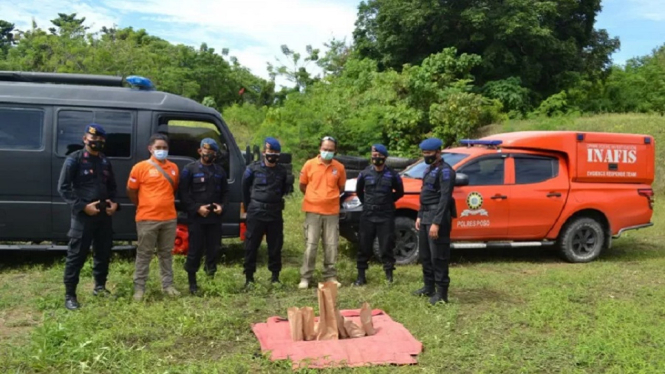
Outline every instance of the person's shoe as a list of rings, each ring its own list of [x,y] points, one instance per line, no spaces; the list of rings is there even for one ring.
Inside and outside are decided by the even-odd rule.
[[[355,286],[362,286],[366,284],[367,283],[366,278],[365,270],[363,269],[359,269],[358,271],[358,275],[356,281],[352,284]]]
[[[145,291],[142,289],[135,289],[134,295],[133,296],[133,300],[139,302],[143,299]]]
[[[281,283],[279,279],[279,272],[273,272],[272,275],[271,279],[271,283]]]
[[[341,288],[342,286],[342,284],[336,280],[337,279],[333,277],[328,279],[327,278],[326,282],[334,282],[332,283],[336,284],[337,288]]]
[[[412,294],[416,296],[426,296],[430,297],[434,295],[435,291],[434,286],[429,285],[425,285],[424,287],[413,292]]]
[[[111,292],[102,285],[96,285],[93,291],[93,295],[96,296],[100,296],[104,297],[112,295],[111,294]]]
[[[393,283],[393,270],[387,270],[385,271],[386,279],[389,283]]]
[[[176,297],[180,295],[180,293],[176,288],[172,286],[169,286],[163,290],[165,294],[171,297]]]
[[[301,279],[301,280],[298,286],[299,289],[307,289],[309,286],[309,281],[306,279]]]
[[[252,288],[255,283],[255,281],[253,275],[254,274],[246,274],[246,281],[244,287],[245,290],[248,290]]]
[[[441,302],[448,303],[448,299],[447,290],[448,289],[438,288],[436,292],[429,300],[430,304],[433,305],[438,304],[436,303]]]
[[[188,272],[188,280],[190,293],[193,295],[197,293],[198,291],[198,287],[196,277],[196,273],[190,272]]]
[[[76,310],[80,308],[80,305],[77,300],[76,296],[70,295],[66,295],[65,298],[65,305],[66,309],[71,310]]]

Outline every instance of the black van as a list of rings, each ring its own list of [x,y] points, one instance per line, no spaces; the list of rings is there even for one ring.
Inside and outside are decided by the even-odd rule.
[[[199,158],[197,150],[202,139],[209,136],[217,141],[224,157],[219,161],[228,173],[229,199],[223,215],[223,234],[226,239],[241,236],[241,180],[245,167],[251,160],[250,154],[241,151],[220,114],[215,110],[183,97],[155,90],[149,79],[133,76],[125,79],[121,77],[77,74],[7,72],[0,72],[0,173],[0,235],[1,249],[65,249],[70,221],[70,208],[57,193],[57,183],[65,156],[83,147],[82,138],[85,126],[93,122],[103,125],[107,133],[106,156],[111,160],[118,186],[118,201],[123,207],[113,218],[114,241],[135,241],[137,237],[135,223],[135,208],[128,199],[125,188],[130,170],[138,162],[148,158],[147,141],[154,132],[166,133],[170,139],[169,159],[181,169],[188,163]],[[124,87],[125,82],[134,87]]]

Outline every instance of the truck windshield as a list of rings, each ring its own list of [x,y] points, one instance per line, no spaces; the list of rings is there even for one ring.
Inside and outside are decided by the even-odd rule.
[[[422,179],[428,165],[421,158],[417,163],[413,164],[399,174],[403,177],[418,179]],[[462,160],[469,156],[467,154],[443,152],[442,157],[444,161],[453,167]]]

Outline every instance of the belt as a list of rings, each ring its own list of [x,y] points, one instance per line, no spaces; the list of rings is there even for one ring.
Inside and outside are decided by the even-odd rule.
[[[438,208],[438,204],[434,204],[430,205],[422,205],[421,207],[423,210],[424,211],[436,210]]]
[[[388,210],[393,210],[395,205],[391,204],[375,205],[373,204],[368,204],[364,205],[363,210],[373,211]]]
[[[251,200],[251,204],[257,206],[262,209],[266,209],[271,210],[280,209],[280,210],[284,209],[284,201],[277,203],[265,203],[255,200]]]

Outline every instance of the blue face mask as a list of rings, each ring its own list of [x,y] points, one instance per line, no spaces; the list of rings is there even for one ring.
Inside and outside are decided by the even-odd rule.
[[[334,152],[325,151],[321,151],[320,154],[322,159],[325,160],[332,160],[334,156]]]
[[[168,155],[168,150],[154,150],[153,153],[154,157],[159,160],[162,161],[166,159]]]

